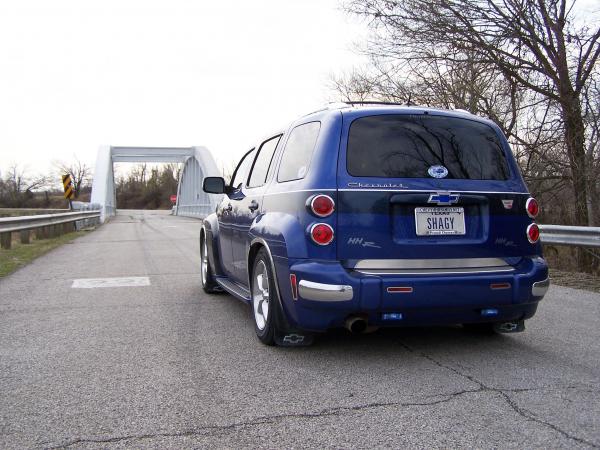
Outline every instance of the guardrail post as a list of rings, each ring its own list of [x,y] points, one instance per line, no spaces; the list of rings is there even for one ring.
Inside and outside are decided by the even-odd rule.
[[[36,238],[41,240],[42,239],[47,239],[49,236],[49,231],[47,226],[45,226],[37,229],[36,230]]]
[[[20,240],[22,244],[29,244],[31,235],[30,230],[21,230],[20,233]]]
[[[5,233],[1,233],[0,236],[0,242],[1,248],[6,249],[11,249],[12,233],[8,232]]]

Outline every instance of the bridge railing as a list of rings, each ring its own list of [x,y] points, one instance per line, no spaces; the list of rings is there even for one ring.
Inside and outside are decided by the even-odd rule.
[[[30,234],[31,230],[36,230],[36,236],[42,238],[55,237],[78,228],[82,225],[87,226],[98,222],[100,218],[100,211],[95,210],[91,211],[84,211],[68,212],[56,214],[46,214],[0,218],[0,246],[5,249],[10,249],[12,244],[12,233],[17,232],[21,232],[20,236],[21,242],[26,244],[30,242]]]
[[[600,227],[574,226],[552,225],[539,225],[541,233],[541,243],[549,245],[561,245],[572,246],[595,247],[600,247]]]
[[[176,215],[186,216],[190,216],[202,218],[214,212],[214,206],[209,203],[196,203],[194,204],[181,204],[177,205],[174,211]]]

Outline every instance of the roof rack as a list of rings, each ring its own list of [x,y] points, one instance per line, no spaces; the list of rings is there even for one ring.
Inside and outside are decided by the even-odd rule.
[[[410,103],[410,98],[407,102],[403,103],[394,102],[376,101],[347,101],[342,103],[344,103],[350,105],[380,105],[401,106],[415,106],[414,103]]]
[[[400,106],[410,107],[414,106],[418,106],[410,101],[410,97],[406,103],[391,102],[377,101],[349,101],[329,102],[323,107],[319,109],[306,114],[304,115],[306,116],[323,111],[335,109],[346,108],[357,105],[367,105]]]

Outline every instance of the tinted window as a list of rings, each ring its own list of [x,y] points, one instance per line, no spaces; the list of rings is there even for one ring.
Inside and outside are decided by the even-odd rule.
[[[248,170],[249,165],[253,159],[255,153],[253,148],[252,150],[245,154],[235,170],[232,181],[230,185],[234,188],[237,189],[244,180]]]
[[[260,147],[259,152],[255,160],[249,180],[248,185],[250,187],[255,187],[264,185],[266,181],[268,170],[270,165],[277,145],[281,136],[276,137],[264,142]]]
[[[431,166],[442,165],[448,170],[447,179],[503,180],[508,178],[509,172],[504,152],[496,132],[488,125],[465,119],[423,115],[384,115],[367,117],[355,120],[350,127],[347,156],[347,170],[354,176],[412,178],[429,178],[428,170]]]
[[[304,178],[309,168],[312,155],[319,132],[320,128],[320,122],[312,122],[295,127],[292,131],[288,139],[279,170],[278,177],[278,181],[289,181]]]

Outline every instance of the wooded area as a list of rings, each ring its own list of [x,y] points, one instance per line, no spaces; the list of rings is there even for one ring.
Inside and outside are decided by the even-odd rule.
[[[532,193],[540,200],[542,207],[541,223],[600,225],[600,81],[597,63],[600,53],[598,15],[586,16],[578,11],[574,3],[564,0],[354,0],[345,4],[346,10],[368,21],[372,34],[361,50],[370,57],[371,64],[334,77],[333,86],[343,101],[381,100],[452,109],[464,109],[474,114],[490,118],[500,126],[508,138]],[[579,268],[588,270],[598,262],[588,250],[581,249],[578,253]]]
[[[54,164],[56,170],[51,175],[42,175],[32,173],[26,169],[15,165],[9,168],[0,178],[0,207],[7,208],[68,208],[68,203],[63,197],[62,187],[60,183],[61,175],[67,173],[71,175],[75,189],[75,201],[90,202],[92,175],[90,167],[76,159],[72,164],[58,162]],[[122,175],[116,175],[115,184],[118,207],[124,209],[171,209],[170,195],[176,195],[180,171],[180,166],[176,164],[169,164],[150,167],[146,164],[138,164],[129,171]]]
[[[118,177],[115,181],[117,204],[119,209],[169,209],[173,206],[170,200],[170,196],[177,194],[177,190],[181,168],[178,164],[167,164],[157,167],[150,167],[146,164],[138,164],[125,176]]]

